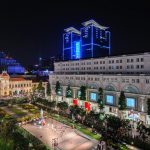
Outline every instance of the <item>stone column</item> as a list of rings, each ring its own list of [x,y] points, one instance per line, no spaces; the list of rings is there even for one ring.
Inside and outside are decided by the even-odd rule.
[[[137,106],[138,104],[137,109],[138,107],[138,111],[145,112],[146,111],[145,108],[145,103],[146,101],[144,96],[140,96],[138,99]]]
[[[73,98],[77,97],[76,96],[76,90],[77,89],[73,88]]]

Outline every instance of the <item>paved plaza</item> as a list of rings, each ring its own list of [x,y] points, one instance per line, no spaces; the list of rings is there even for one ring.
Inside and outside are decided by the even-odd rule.
[[[98,143],[94,140],[92,140],[78,134],[75,130],[70,127],[59,122],[50,118],[46,119],[46,125],[42,126],[35,123],[35,122],[21,126],[25,129],[42,141],[44,143],[50,147],[52,148],[57,147],[58,149],[65,150],[93,150],[96,148],[97,144]],[[53,145],[57,145],[56,147]]]

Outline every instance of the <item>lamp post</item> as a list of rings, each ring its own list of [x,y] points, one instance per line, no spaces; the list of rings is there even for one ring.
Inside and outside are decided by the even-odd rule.
[[[131,114],[133,114],[132,117],[132,136],[134,139],[134,111],[135,110],[131,109]]]

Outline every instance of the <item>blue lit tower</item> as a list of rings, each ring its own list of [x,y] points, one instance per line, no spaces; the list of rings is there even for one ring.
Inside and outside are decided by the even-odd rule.
[[[108,31],[108,27],[105,27],[100,25],[96,22],[94,20],[90,20],[83,23],[82,24],[84,27],[80,29],[81,35],[81,42],[82,58],[93,58],[98,57],[107,56],[111,54],[110,39],[110,32]]]
[[[65,29],[66,34],[65,32],[63,35],[63,60],[64,60],[80,59],[81,58],[81,54],[80,47],[81,49],[80,40],[80,31],[79,31],[76,29],[72,27]]]

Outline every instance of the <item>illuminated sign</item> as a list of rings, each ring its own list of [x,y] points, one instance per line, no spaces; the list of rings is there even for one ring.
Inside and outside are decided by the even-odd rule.
[[[75,53],[76,59],[80,59],[80,42],[76,42],[75,45]]]

